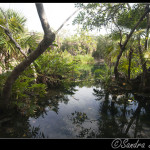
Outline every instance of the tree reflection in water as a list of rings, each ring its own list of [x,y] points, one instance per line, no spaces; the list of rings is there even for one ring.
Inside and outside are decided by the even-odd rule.
[[[48,136],[45,136],[43,132],[41,132],[40,126],[35,126],[30,124],[29,118],[31,117],[35,119],[41,116],[42,117],[47,114],[47,108],[48,108],[58,114],[59,108],[59,106],[58,108],[60,102],[65,102],[63,103],[67,104],[69,100],[67,95],[73,95],[76,90],[72,87],[71,88],[64,91],[58,90],[50,91],[50,95],[49,93],[45,98],[41,99],[42,98],[37,99],[36,103],[37,104],[33,104],[34,107],[36,105],[36,111],[33,112],[35,113],[31,113],[21,112],[16,109],[13,109],[8,112],[7,112],[4,114],[0,115],[0,137],[3,138],[48,138]]]
[[[76,83],[68,88],[61,90],[54,89],[49,91],[49,93],[44,99],[38,98],[31,104],[30,108],[37,108],[30,112],[13,110],[6,113],[0,116],[0,137],[3,138],[49,138],[49,136],[59,138],[58,136],[66,137],[70,137],[74,138],[74,134],[78,138],[119,138],[132,137],[136,138],[140,137],[142,138],[146,138],[150,137],[150,105],[149,96],[145,97],[130,93],[125,92],[119,93],[112,93],[110,90],[109,92],[102,88],[96,88],[96,84],[95,80],[91,80],[93,75],[90,71],[86,71],[85,74],[88,78],[81,76],[80,78],[81,82]],[[78,96],[74,98],[73,96],[75,93],[77,94],[75,86],[78,86],[80,90],[83,86],[91,89],[94,84],[93,97],[86,99],[88,94],[79,92]],[[68,105],[69,99],[74,105],[74,99],[76,103],[76,107]],[[58,110],[61,103],[68,104],[62,107],[62,111]],[[36,122],[38,119],[44,123],[43,127]],[[91,110],[85,107],[92,107],[93,111],[96,107],[96,111],[89,113]],[[87,111],[88,115],[81,110],[88,110]],[[48,121],[43,117],[48,116]],[[77,110],[72,113],[72,109]],[[78,106],[81,105],[80,104],[82,105],[79,110]],[[95,117],[91,120],[90,116]],[[51,136],[52,132],[56,135]],[[82,94],[87,96],[83,97],[82,98]],[[73,100],[68,97],[72,96]],[[79,99],[77,102],[75,98]],[[67,121],[67,114],[69,118]],[[50,125],[52,127],[46,128]],[[60,135],[56,133],[61,132]],[[93,102],[99,102],[94,104]],[[67,111],[67,107],[70,107]],[[69,132],[73,129],[74,131]],[[41,120],[38,118],[43,118]],[[57,118],[61,118],[60,120]],[[66,119],[65,121],[62,119]],[[48,128],[45,130],[43,129]]]
[[[93,93],[97,98],[95,100],[100,101],[99,114],[99,118],[96,120],[90,120],[87,115],[83,112],[78,112],[72,113],[72,117],[70,117],[70,119],[79,131],[76,136],[82,138],[135,138],[142,138],[149,137],[150,133],[149,122],[150,120],[147,116],[149,116],[150,112],[150,106],[149,97],[146,98],[142,96],[139,96],[135,94],[127,93],[120,93],[120,95],[112,94],[111,92],[111,94],[104,90],[93,89],[94,93]],[[84,125],[85,122],[97,122],[98,129],[94,131],[91,127],[87,128]],[[149,131],[149,132],[145,131],[148,127]]]
[[[0,121],[0,137],[3,138],[32,138],[36,137],[39,138],[43,138],[45,137],[43,133],[41,131],[40,133],[40,128],[38,127],[31,127],[31,126],[28,120],[28,117],[24,116],[23,116],[19,113],[18,112],[14,112],[14,111],[14,110],[7,113],[3,116],[1,116]]]

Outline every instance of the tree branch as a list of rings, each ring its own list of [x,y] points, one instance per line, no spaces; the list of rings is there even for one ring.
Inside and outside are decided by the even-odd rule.
[[[148,44],[149,36],[150,22],[150,17],[148,12],[147,17],[147,26],[145,40],[145,52],[148,48]],[[149,4],[147,4],[146,7],[146,9],[149,9]]]
[[[38,3],[38,5],[36,2],[35,6],[36,5],[37,10],[42,26],[42,27],[44,31],[45,35],[49,33],[49,32],[52,33],[51,29],[50,31],[50,26],[46,17],[44,9],[43,4]]]
[[[67,21],[78,11],[80,10],[78,8],[75,12],[68,17],[58,29],[55,34],[57,34]]]
[[[135,30],[143,20],[147,14],[148,13],[150,12],[150,9],[147,9],[145,12],[134,27],[131,31],[129,35],[127,37],[125,41],[121,47],[121,49],[119,55],[117,57],[117,61],[116,61],[114,69],[115,77],[118,81],[119,78],[118,69],[119,62],[123,52],[124,52],[126,46],[128,42]]]
[[[3,11],[1,7],[0,9],[4,16],[6,20],[6,25],[7,29],[9,29],[8,20],[6,16],[4,11]]]
[[[120,33],[120,42],[119,44],[121,47],[122,43],[122,31],[113,18],[113,23],[115,24],[118,29]]]
[[[150,12],[150,9],[147,9],[140,19],[131,31],[130,33],[126,39],[126,40],[123,45],[123,49],[125,49],[125,45],[126,46],[128,42],[135,30],[143,20],[147,14],[148,13]]]
[[[131,5],[130,7],[129,3],[127,3],[128,9],[131,10]]]
[[[19,48],[19,50],[26,59],[27,57],[25,53],[24,53],[21,47],[16,41],[13,37],[11,31],[10,33],[9,27],[8,20],[3,10],[0,8],[0,9],[4,16],[6,20],[6,27],[5,27],[1,25],[0,26],[3,30],[4,28],[4,30],[6,34],[9,38],[15,45],[18,50]]]

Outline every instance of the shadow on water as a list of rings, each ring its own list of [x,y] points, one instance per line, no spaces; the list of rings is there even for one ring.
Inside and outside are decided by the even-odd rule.
[[[94,78],[94,71],[98,67],[92,65],[80,70],[82,72],[78,79],[79,81],[73,84],[69,88],[65,89],[53,89],[49,90],[48,94],[43,98],[39,98],[36,103],[36,108],[34,113],[21,112],[13,109],[12,111],[7,112],[0,117],[0,137],[3,138],[120,138],[146,138],[150,137],[150,98],[141,96],[136,93],[131,93],[123,92],[118,94],[110,93],[103,88],[98,84]],[[99,66],[102,68],[103,66]]]
[[[100,105],[99,106],[99,118],[96,120],[90,120],[86,114],[83,115],[82,113],[80,117],[75,116],[71,119],[76,121],[77,122],[73,121],[78,127],[80,123],[80,126],[81,130],[77,136],[77,137],[84,138],[120,138],[148,138],[150,135],[150,129],[149,127],[150,121],[149,117],[150,113],[150,103],[149,98],[144,98],[135,94],[127,93],[122,93],[122,95],[113,95],[107,92],[102,92],[101,90],[93,89],[94,91],[93,95],[96,95],[97,99],[95,100],[101,101]],[[87,121],[92,123],[96,121],[97,123],[97,130],[95,131],[91,128],[86,128],[83,126],[81,126],[81,122],[85,122]],[[82,115],[83,119],[85,115],[87,117],[81,121],[79,120]],[[80,113],[79,111],[78,114]]]
[[[44,133],[43,135],[40,131],[39,133],[40,129],[39,127],[31,127],[31,126],[28,120],[28,117],[22,116],[20,113],[12,111],[8,113],[4,113],[6,114],[0,117],[0,137],[3,138],[27,138],[25,137],[31,138],[35,137],[44,138]]]
[[[59,103],[62,103],[67,104],[69,100],[67,96],[67,94],[71,95],[74,94],[75,88],[74,90],[72,86],[70,89],[66,91],[60,90],[54,89],[56,90],[50,90],[45,98],[41,98],[37,100],[36,106],[37,106],[33,114],[33,111],[31,112],[21,111],[14,108],[13,109],[9,109],[9,112],[6,112],[0,115],[0,138],[48,138],[48,136],[45,136],[43,132],[41,130],[39,125],[35,125],[34,127],[35,120],[40,117],[44,118],[47,114],[47,108],[53,112],[57,114],[58,114],[59,108]],[[35,118],[31,120],[33,121],[31,123],[30,118]]]

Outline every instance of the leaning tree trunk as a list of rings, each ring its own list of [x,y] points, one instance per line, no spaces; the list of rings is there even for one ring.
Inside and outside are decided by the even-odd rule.
[[[141,47],[140,36],[139,34],[138,41],[138,47],[140,58],[142,69],[143,73],[142,71],[141,82],[141,83],[139,87],[139,90],[143,90],[145,88],[146,82],[146,75],[147,71],[146,62],[144,59],[143,53]]]
[[[147,27],[146,31],[145,44],[145,52],[148,48],[148,44],[149,36],[150,22],[150,14],[148,12],[147,17]],[[149,4],[147,4],[146,9],[149,9]]]
[[[117,81],[119,79],[119,75],[118,68],[119,62],[122,55],[125,50],[125,48],[128,42],[135,30],[143,20],[145,17],[150,11],[150,9],[147,9],[145,12],[134,27],[131,31],[129,35],[127,37],[124,43],[123,44],[122,46],[120,43],[120,52],[118,56],[117,55],[117,60],[115,64],[114,70],[115,78]]]
[[[134,49],[130,48],[129,56],[129,60],[128,73],[128,80],[130,80],[131,67],[131,63],[133,50]]]
[[[27,58],[14,68],[14,69],[10,74],[7,79],[4,86],[2,94],[2,100],[1,105],[2,103],[3,109],[4,109],[8,108],[9,100],[11,92],[12,86],[13,85],[15,81],[24,70],[42,54],[52,43],[55,39],[55,35],[51,30],[45,14],[43,4],[36,4],[37,11],[42,25],[42,27],[44,31],[44,37],[42,41],[39,44],[35,51],[32,52]]]

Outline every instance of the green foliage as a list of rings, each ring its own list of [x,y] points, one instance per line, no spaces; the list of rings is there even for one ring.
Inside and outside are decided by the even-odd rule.
[[[4,26],[6,26],[6,22],[7,23],[5,18],[4,15],[5,15],[8,21],[8,24],[11,31],[16,34],[23,32],[24,32],[24,27],[27,19],[23,16],[22,15],[20,12],[17,12],[11,9],[9,9],[5,10],[1,8],[2,11],[0,11],[0,24]]]
[[[39,84],[35,83],[35,77],[33,75],[34,72],[33,71],[31,68],[27,68],[19,78],[18,78],[13,86],[12,93],[12,98],[17,100],[18,99],[29,98],[29,95],[35,97],[33,96],[37,97],[36,96],[42,97],[45,93],[46,95],[46,86],[43,84]]]
[[[130,71],[131,78],[136,78],[141,72],[142,74],[142,67],[140,62],[141,62],[138,52],[137,54],[135,50],[132,55],[131,68],[130,66],[131,73]],[[128,70],[129,62],[128,58],[124,57],[122,57],[120,61],[119,68],[120,72],[122,72],[127,78],[128,74]]]
[[[19,76],[19,77],[14,84],[12,89],[11,96],[12,102],[11,100],[12,105],[18,106],[16,107],[22,112],[26,113],[26,115],[31,114],[29,115],[34,115],[34,114],[39,106],[37,104],[37,100],[45,96],[47,92],[46,91],[46,85],[44,84],[38,83],[40,84],[35,83],[35,77],[33,75],[33,70],[29,67],[23,72],[21,76]]]
[[[88,55],[78,55],[73,58],[78,59],[76,60],[80,61],[81,64],[94,64],[94,62],[95,62],[93,57],[91,55],[87,54]]]
[[[24,50],[25,48],[26,52],[30,47],[31,50],[35,50],[37,48],[38,44],[38,43],[40,40],[42,36],[41,37],[40,33],[32,33],[32,34],[28,32],[28,30],[25,31],[25,32],[19,35],[16,39],[17,41]]]
[[[80,55],[91,54],[96,48],[96,40],[94,36],[90,35],[89,35],[88,31],[81,30],[77,30],[77,33],[74,35],[65,39],[62,44],[61,49],[62,51],[67,50],[70,54],[75,55]]]
[[[38,67],[38,69],[41,73],[41,75],[47,76],[48,80],[49,78],[49,83],[53,86],[52,84],[56,82],[59,84],[62,83],[66,82],[71,80],[76,71],[77,65],[78,60],[71,55],[71,54],[66,51],[62,52],[58,49],[57,48],[51,51],[48,51],[48,52],[41,55],[35,62]]]
[[[35,79],[33,76],[33,71],[31,68],[27,68],[22,74],[16,81],[13,86],[11,94],[11,104],[15,106],[22,112],[26,112],[26,116],[28,114],[32,115],[33,114],[34,116],[35,110],[39,107],[37,104],[37,100],[45,96],[47,92],[46,91],[46,85],[41,83],[39,84],[35,83]],[[0,96],[2,93],[2,89],[3,91],[4,84],[7,78],[10,73],[11,72],[7,72],[0,75]]]
[[[76,34],[64,39],[60,36],[60,44],[59,46],[55,43],[33,63],[38,73],[38,77],[44,77],[45,82],[39,83],[35,83],[34,70],[29,66],[16,81],[13,87],[11,95],[12,103],[18,107],[22,111],[30,114],[34,114],[38,110],[39,106],[37,103],[38,98],[45,96],[48,85],[47,82],[49,83],[49,87],[62,87],[69,88],[72,83],[85,80],[78,86],[91,86],[90,82],[94,75],[97,80],[103,83],[106,88],[111,84],[111,79],[113,71],[112,65],[116,62],[118,54],[120,53],[120,44],[126,40],[127,35],[137,22],[138,20],[144,12],[145,5],[141,4],[133,4],[133,8],[128,8],[128,3],[91,3],[87,4],[79,3],[75,6],[81,8],[79,14],[74,20],[74,24],[81,24],[85,30],[81,29],[78,29]],[[119,71],[126,76],[128,75],[129,60],[128,59],[130,47],[134,47],[133,57],[131,63],[131,78],[134,78],[142,72],[140,61],[141,61],[138,53],[138,37],[141,36],[141,46],[143,51],[145,42],[144,35],[145,37],[146,20],[146,16],[144,20],[133,34],[129,41],[125,51],[122,56],[119,63]],[[35,50],[41,37],[40,33],[29,34],[27,29],[26,31],[24,27],[26,19],[16,12],[11,10],[4,11],[5,12],[11,32],[16,40],[27,53],[28,48]],[[12,62],[18,63],[24,59],[11,41],[9,39],[2,28],[0,28],[0,54],[5,57],[6,64],[1,61],[0,65],[4,70],[13,70],[16,64],[12,64]],[[104,25],[108,25],[111,23],[115,23],[118,25],[112,28],[111,34],[103,36],[101,34],[98,38],[92,35],[90,35],[87,29],[99,28]],[[100,58],[104,59],[106,64],[101,68],[97,69],[94,73],[90,73],[92,69],[91,65],[94,64],[94,58]],[[75,112],[77,113],[72,114],[75,118],[72,120],[81,122],[87,119],[86,115],[81,113]],[[2,90],[5,82],[10,72],[7,73],[0,75],[0,93]],[[0,14],[0,24],[6,27],[6,20],[1,11]],[[149,61],[149,51],[144,51],[145,60]]]
[[[141,4],[135,4],[132,9],[128,10],[126,10],[122,13],[121,13],[117,19],[117,24],[120,26],[130,29],[132,29],[135,25],[141,16],[142,15],[143,15],[145,10],[145,6],[144,6]],[[146,28],[146,18],[144,18],[144,21],[138,26],[137,30],[141,29]]]
[[[127,9],[127,3],[79,3],[74,5],[76,6],[74,7],[80,8],[80,11],[75,19],[74,18],[73,24],[81,24],[85,30],[87,28],[91,30],[95,29],[95,28],[99,30],[101,26],[109,24],[115,18],[116,18],[123,12]]]
[[[97,80],[100,80],[101,84],[102,82],[104,86],[107,87],[111,84],[111,79],[113,71],[113,68],[108,68],[110,67],[106,64],[105,63],[105,67],[98,69],[95,70],[95,76]]]
[[[90,87],[97,84],[97,81],[95,79],[95,75],[94,71],[101,66],[97,65],[89,64],[80,64],[79,68],[78,66],[78,72],[79,70],[78,76],[77,76],[75,81],[77,85],[78,86],[82,88],[83,86],[86,87]]]
[[[68,86],[69,83],[73,81],[80,76],[80,67],[84,65],[85,64],[93,64],[94,62],[94,58],[88,54],[89,55],[78,55],[74,56],[72,55],[67,51],[66,50],[63,52],[59,49],[57,48],[52,49],[54,50],[49,50],[43,54],[35,61],[35,65],[37,66],[38,72],[40,72],[39,76],[45,76],[47,79],[48,87],[54,87],[59,85],[59,87],[62,86]]]
[[[5,27],[7,23],[5,18],[6,17],[8,21],[9,30],[12,32],[14,38],[16,39],[20,36],[18,35],[21,34],[26,30],[24,30],[25,28],[26,18],[19,13],[15,11],[10,9],[6,10],[5,10],[1,8],[3,10],[1,11],[0,12],[0,24]],[[0,53],[6,54],[5,55],[7,54],[4,53],[8,53],[9,51],[9,55],[11,55],[13,51],[14,52],[16,51],[16,47],[14,45],[7,36],[2,28],[0,28],[0,40],[1,38],[0,46],[1,50]],[[5,14],[5,17],[4,16]]]
[[[0,9],[0,24],[5,27],[7,23],[5,17],[7,18],[8,22],[9,29],[12,34],[13,37],[18,44],[19,44],[26,54],[27,54],[27,51],[29,48],[33,50],[36,48],[41,37],[38,33],[32,35],[27,31],[29,30],[25,29],[26,18],[20,14],[20,13],[10,9],[6,10],[2,9],[2,12]],[[16,65],[16,63],[21,62],[24,57],[16,47],[15,45],[9,38],[6,34],[4,30],[0,27],[0,49],[1,61],[0,65],[2,66],[3,70],[4,71],[8,70],[12,70]]]
[[[93,51],[92,55],[93,57],[98,59],[99,58],[104,58],[104,55],[106,47],[106,41],[104,37],[104,35],[103,37],[102,35],[98,37],[97,40],[97,46],[96,51]]]
[[[97,39],[97,46],[96,51],[93,51],[92,56],[97,59],[101,59],[109,58],[109,54],[112,58],[113,57],[112,50],[113,52],[113,48],[114,50],[116,46],[114,45],[116,45],[114,40],[111,39],[113,38],[109,35],[104,35],[106,36],[100,35]],[[116,57],[116,53],[115,51],[115,55]],[[106,60],[107,63],[107,59]]]
[[[89,30],[97,29],[99,30],[102,26],[106,26],[111,29],[111,33],[109,37],[100,37],[98,38],[97,49],[93,53],[94,58],[104,58],[107,65],[111,66],[117,61],[117,57],[120,53],[121,47],[128,37],[128,36],[130,32],[135,26],[139,20],[140,18],[144,13],[146,9],[147,5],[140,3],[135,3],[131,5],[130,3],[81,3],[79,4],[75,4],[76,7],[81,9],[80,10],[76,18],[74,19],[73,24],[78,24],[82,25],[83,29],[91,29]],[[134,52],[135,50],[134,56],[131,61],[131,75],[133,78],[140,74],[141,72],[141,64],[138,64],[140,63],[142,58],[135,54],[136,53],[138,52],[139,42],[138,40],[140,35],[141,41],[140,41],[142,52],[144,52],[145,47],[145,42],[148,37],[144,37],[147,33],[148,21],[146,16],[140,23],[130,38],[125,48],[126,53],[123,54],[119,63],[119,71],[121,71],[126,77],[128,73],[128,64],[129,66],[128,57],[130,48],[131,48],[135,47]],[[147,54],[144,56],[148,56]],[[106,41],[104,40],[107,39]]]

